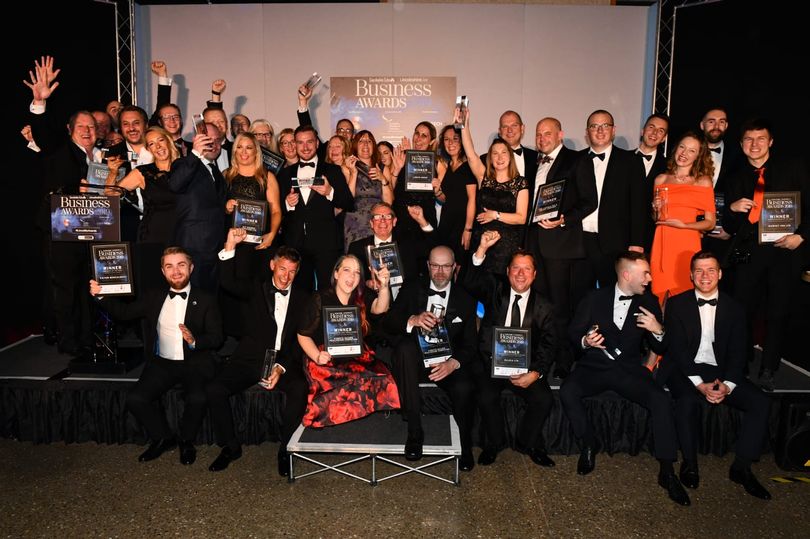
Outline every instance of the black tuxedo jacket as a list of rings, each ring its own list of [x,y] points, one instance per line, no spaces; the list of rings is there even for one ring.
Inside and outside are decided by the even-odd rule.
[[[216,180],[212,179],[211,169],[194,154],[174,161],[168,180],[170,190],[178,194],[176,210],[177,222],[174,243],[196,253],[215,253],[220,249],[223,242],[225,229],[225,182],[219,170],[213,173]]]
[[[275,307],[275,294],[270,277],[263,281],[256,278],[250,281],[237,279],[235,257],[220,262],[221,267],[220,278],[222,287],[248,304],[249,315],[245,317],[246,328],[231,360],[243,360],[253,363],[262,363],[266,349],[274,349],[279,328],[274,317]],[[278,352],[276,360],[286,371],[295,370],[303,374],[302,352],[296,335],[301,315],[309,304],[310,295],[306,292],[294,286],[289,291],[290,298],[282,332],[281,346]]]
[[[213,353],[223,342],[222,320],[217,304],[216,298],[198,287],[192,286],[188,296],[184,324],[194,336],[195,346],[193,351],[184,340],[183,344],[184,360],[191,362],[208,377],[212,377],[214,373],[214,362]],[[125,303],[115,298],[106,297],[100,300],[100,305],[116,319],[127,320],[143,318],[146,324],[143,337],[145,350],[152,351],[157,350],[158,335],[157,326],[160,313],[168,293],[168,288],[152,289],[141,297],[130,303]],[[171,301],[182,301],[179,297]]]
[[[645,171],[638,157],[632,152],[619,148],[613,145],[599,201],[598,230],[598,239],[603,253],[616,253],[626,250],[629,245],[643,246],[646,236],[649,208],[645,206],[644,185]],[[581,174],[588,178],[594,192],[597,190],[592,158],[588,158],[589,148],[581,150],[582,158],[578,163],[576,171],[577,177]]]
[[[318,159],[314,177],[325,176],[334,190],[333,201],[311,190],[308,203],[304,203],[303,197],[299,196],[298,203],[293,211],[288,211],[284,199],[291,190],[292,178],[297,176],[299,165],[296,163],[281,170],[278,176],[283,216],[282,226],[285,244],[300,249],[306,247],[343,251],[343,227],[340,220],[335,215],[335,209],[341,209],[348,212],[354,210],[354,202],[341,168]]]
[[[738,169],[748,163],[741,149],[739,144],[735,142],[731,143],[724,141],[723,148],[723,152],[720,170],[717,181],[714,188],[715,192],[719,194],[725,193],[728,179],[736,174]]]
[[[662,367],[663,370],[667,363],[671,363],[671,367],[678,370],[686,376],[701,376],[706,383],[717,378],[730,381],[738,384],[745,379],[744,370],[746,359],[746,325],[744,307],[727,294],[721,292],[716,307],[706,306],[698,307],[694,290],[689,290],[668,299],[666,307],[666,329],[668,336],[668,346]],[[697,364],[694,360],[699,348],[702,330],[699,309],[712,309],[716,309],[713,348],[717,367],[704,364]]]
[[[470,262],[467,267],[463,279],[463,284],[485,307],[485,315],[480,327],[480,332],[478,341],[480,354],[485,360],[486,371],[491,372],[492,339],[493,327],[504,327],[509,309],[511,285]],[[554,360],[557,333],[554,324],[552,304],[530,287],[528,301],[521,328],[530,330],[530,369],[543,375],[547,375]]]
[[[417,280],[420,273],[418,265],[418,260],[426,255],[427,251],[418,247],[426,244],[420,241],[404,241],[397,232],[397,228],[395,226],[392,237],[392,241],[396,243],[399,251],[401,268],[404,274],[403,285],[411,281]],[[372,235],[353,241],[348,248],[347,253],[356,256],[364,266],[368,265],[367,247],[374,244],[374,236]],[[416,238],[412,238],[412,240],[424,239],[425,235],[421,232]]]
[[[560,211],[565,216],[565,226],[552,229],[544,229],[538,224],[531,224],[533,210],[534,198],[532,198],[528,224],[527,245],[530,250],[538,252],[545,258],[556,259],[570,259],[583,258],[585,254],[582,237],[582,219],[596,209],[598,203],[595,186],[586,175],[575,172],[578,163],[582,158],[581,154],[563,146],[553,162],[547,176],[546,183],[567,179],[565,187]],[[534,177],[530,182],[530,192],[534,193]]]
[[[655,353],[663,353],[668,339],[668,334],[661,343],[648,331],[636,325],[633,313],[640,312],[639,305],[653,313],[660,322],[662,318],[661,311],[656,296],[652,294],[634,295],[621,330],[613,322],[613,306],[616,287],[612,286],[591,291],[580,303],[569,327],[569,337],[575,349],[582,350],[582,339],[590,327],[595,324],[599,326],[599,331],[605,338],[604,344],[615,358],[617,354],[613,351],[617,348],[621,351],[616,361],[623,364],[634,365],[641,365],[643,361],[642,350],[642,340],[646,340]],[[592,366],[605,368],[610,366],[613,361],[605,355],[600,348],[586,348],[580,361]]]
[[[445,324],[447,328],[452,352],[452,357],[458,360],[462,366],[469,365],[477,359],[476,352],[476,304],[472,297],[457,284],[452,284],[445,314]],[[418,329],[414,328],[409,336],[406,332],[407,322],[409,317],[426,311],[426,307],[428,303],[428,286],[422,282],[412,282],[403,286],[396,300],[382,320],[382,326],[386,334],[401,338],[408,338],[417,339],[416,333]]]

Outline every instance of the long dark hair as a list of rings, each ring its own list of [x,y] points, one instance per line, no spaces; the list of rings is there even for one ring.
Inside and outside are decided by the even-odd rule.
[[[367,318],[364,296],[364,277],[363,266],[358,258],[350,254],[340,256],[332,269],[331,284],[334,291],[335,287],[335,279],[334,275],[345,260],[350,259],[354,260],[357,264],[360,270],[360,279],[358,285],[351,294],[349,298],[349,304],[353,304],[358,307],[360,315],[361,328],[364,335],[366,335],[370,329],[370,325]]]

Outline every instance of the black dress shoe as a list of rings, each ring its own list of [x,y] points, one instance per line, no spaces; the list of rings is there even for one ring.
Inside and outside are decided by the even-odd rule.
[[[242,449],[240,444],[236,449],[232,449],[228,446],[223,447],[220,454],[212,463],[209,467],[209,470],[213,472],[225,470],[232,461],[236,460],[242,456]]]
[[[423,455],[423,450],[424,434],[422,430],[420,430],[413,432],[409,432],[407,438],[405,445],[405,458],[409,461],[416,461],[421,459]]]
[[[496,460],[498,451],[495,449],[490,447],[484,449],[480,454],[478,458],[478,464],[483,466],[487,466],[493,464]]]
[[[747,493],[760,499],[767,500],[771,500],[771,495],[758,481],[750,469],[740,470],[731,467],[729,473],[729,477],[731,481],[742,485]]]
[[[597,447],[585,446],[581,451],[577,466],[577,474],[582,475],[586,475],[592,472],[595,467],[595,457],[598,452]]]
[[[691,463],[683,462],[681,465],[679,474],[680,480],[683,486],[692,489],[698,488],[699,482],[699,475],[697,467]]]
[[[164,452],[172,450],[177,446],[176,440],[172,439],[160,439],[162,440],[153,441],[149,446],[137,459],[141,462],[145,462],[154,460],[161,456]]]
[[[684,506],[692,505],[688,495],[673,471],[663,474],[659,473],[658,480],[659,485],[667,491],[669,498],[678,504]]]
[[[464,451],[461,456],[459,460],[459,469],[463,471],[470,471],[475,467],[475,462],[471,451]]]
[[[547,467],[554,467],[555,463],[547,454],[544,450],[538,449],[533,449],[529,451],[529,455],[532,461],[536,464],[540,466]]]
[[[196,449],[192,443],[180,440],[179,444],[180,452],[180,462],[184,465],[190,465],[194,463],[196,459]]]
[[[277,469],[280,476],[285,477],[289,477],[290,473],[290,466],[289,455],[286,450],[279,450],[277,457]]]

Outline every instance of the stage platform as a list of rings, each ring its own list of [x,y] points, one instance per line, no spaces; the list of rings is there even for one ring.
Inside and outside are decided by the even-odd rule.
[[[46,345],[40,336],[33,336],[0,350],[0,436],[39,443],[67,442],[130,443],[142,444],[146,442],[145,433],[125,409],[126,392],[139,376],[142,365],[125,374],[71,374],[68,370],[69,356],[59,354],[55,347]],[[653,440],[647,410],[610,392],[586,399],[586,410],[606,453],[637,453],[650,450]],[[232,398],[237,435],[245,445],[279,440],[279,410],[283,396],[256,386]],[[783,360],[783,364],[776,374],[776,390],[772,394],[770,445],[777,453],[789,421],[797,421],[797,410],[810,404],[810,372]],[[740,423],[740,414],[729,407],[705,405],[703,419],[703,432],[700,449],[703,454],[723,455],[733,449]],[[579,452],[570,425],[561,409],[558,397],[559,380],[550,380],[556,399],[543,433],[550,454],[571,454]],[[502,399],[508,444],[514,446],[516,427],[523,414],[523,402],[506,391]],[[423,392],[423,414],[449,415],[452,411],[447,396],[436,387],[424,387]],[[176,388],[162,398],[170,425],[175,428],[183,410],[182,390]],[[215,440],[207,418],[196,442],[210,445]],[[751,365],[752,373],[757,371],[758,365]],[[395,413],[392,418],[402,421]]]

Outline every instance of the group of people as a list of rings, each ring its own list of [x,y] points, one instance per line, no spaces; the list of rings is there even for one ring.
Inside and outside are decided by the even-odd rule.
[[[207,405],[222,452],[209,469],[222,470],[241,455],[228,398],[260,381],[264,358],[271,350],[277,359],[263,386],[286,393],[278,462],[280,474],[288,473],[287,442],[299,423],[316,428],[339,424],[382,410],[400,409],[409,426],[404,455],[411,461],[422,458],[421,381],[432,381],[448,393],[461,435],[461,470],[474,468],[472,428],[476,409],[481,413],[483,445],[477,464],[491,465],[506,444],[499,394],[507,387],[527,403],[514,445],[540,466],[553,466],[541,434],[553,403],[549,376],[564,379],[559,397],[581,446],[578,474],[592,472],[600,445],[589,425],[582,399],[610,388],[651,410],[660,484],[677,504],[691,503],[683,486],[698,488],[697,437],[702,400],[746,411],[730,478],[755,497],[770,498],[751,472],[767,431],[768,396],[745,378],[760,295],[767,292],[761,386],[772,390],[792,282],[797,279],[800,252],[810,221],[805,203],[799,228],[773,244],[758,244],[756,230],[764,191],[797,191],[809,195],[807,171],[786,158],[772,156],[773,129],[765,119],[742,125],[741,154],[723,138],[728,125],[725,110],[709,109],[697,129],[681,136],[668,160],[663,152],[670,122],[664,114],[651,114],[643,127],[636,151],[616,147],[614,118],[606,109],[593,111],[585,122],[586,150],[566,148],[561,122],[549,116],[536,123],[536,150],[520,145],[526,128],[518,112],[502,113],[497,136],[483,156],[474,150],[469,109],[440,130],[427,121],[417,124],[412,137],[392,146],[343,118],[327,143],[321,141],[309,115],[310,87],[298,88],[300,126],[274,134],[271,123],[234,114],[229,125],[221,103],[226,81],[213,81],[211,98],[191,142],[182,139],[182,112],[170,102],[171,84],[164,61],[151,64],[159,83],[157,109],[150,120],[140,107],[122,107],[114,120],[109,112],[76,112],[69,122],[70,141],[58,146],[44,128],[45,102],[59,84],[52,58],[42,58],[30,75],[32,126],[25,136],[43,154],[46,192],[83,192],[89,162],[99,161],[115,130],[98,135],[105,120],[125,138],[107,149],[109,195],[122,195],[122,236],[133,243],[138,296],[131,302],[99,297],[99,283],[89,282],[98,305],[120,319],[142,318],[147,364],[127,403],[153,441],[139,459],[152,460],[179,443],[182,463],[195,461],[194,440]],[[86,245],[46,240],[59,347],[73,353],[86,344],[89,328]],[[362,351],[352,358],[334,358],[324,349],[324,307],[356,306],[364,336]],[[530,329],[529,371],[506,379],[491,377],[492,338],[499,326]],[[257,244],[247,245],[245,230],[228,226],[237,198],[266,201],[269,221]],[[436,151],[433,192],[411,192],[406,189],[406,151]],[[186,388],[186,409],[178,438],[172,434],[154,402],[178,381]],[[438,323],[447,327],[452,356],[425,368],[416,334],[433,330]],[[543,184],[566,180],[557,217],[535,221],[533,211]],[[392,285],[387,267],[375,268],[367,258],[368,247],[396,243],[403,282]],[[223,366],[211,360],[227,334],[239,342]],[[262,150],[281,154],[286,164],[276,175],[263,165]],[[666,216],[655,189],[667,188]],[[673,472],[679,446],[683,456],[679,475]],[[476,302],[484,304],[483,320],[476,320]],[[119,182],[115,176],[121,166],[131,169]],[[724,194],[722,212],[714,204]]]

